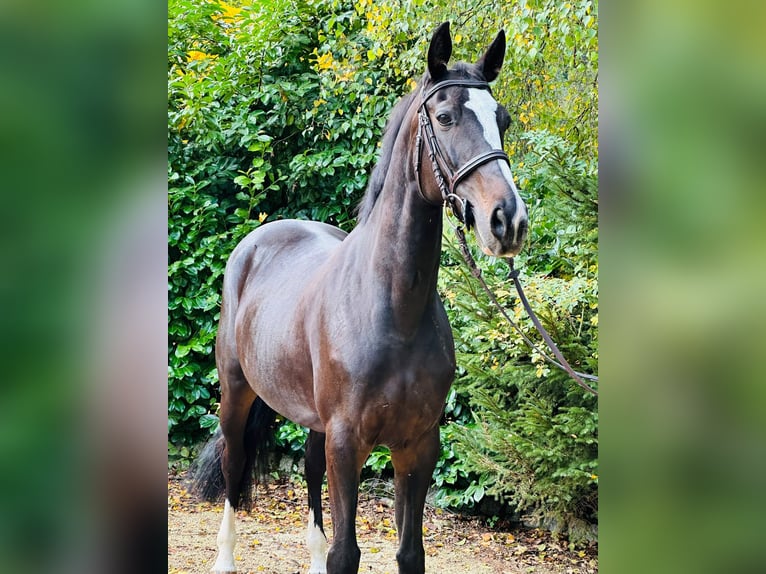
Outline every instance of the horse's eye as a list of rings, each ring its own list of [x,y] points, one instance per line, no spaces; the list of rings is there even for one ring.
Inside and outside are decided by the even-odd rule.
[[[446,113],[439,113],[436,118],[439,123],[444,126],[448,126],[452,124],[452,119],[450,115]]]

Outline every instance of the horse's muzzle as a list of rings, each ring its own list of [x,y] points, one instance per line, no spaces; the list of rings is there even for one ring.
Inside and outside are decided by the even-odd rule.
[[[528,231],[528,220],[526,207],[523,203],[517,202],[515,197],[504,199],[497,203],[490,213],[486,226],[476,225],[478,239],[484,252],[491,256],[502,257],[515,256],[520,252]]]

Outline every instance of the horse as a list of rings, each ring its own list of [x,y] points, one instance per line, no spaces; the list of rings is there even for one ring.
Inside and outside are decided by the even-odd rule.
[[[226,265],[215,353],[221,388],[220,427],[198,458],[195,480],[198,490],[209,500],[225,499],[213,573],[234,573],[235,511],[250,504],[252,472],[277,414],[308,428],[305,457],[309,515],[306,539],[311,558],[309,574],[346,574],[358,572],[360,553],[354,529],[361,469],[372,449],[381,444],[389,447],[394,470],[395,518],[399,546],[396,556],[399,574],[424,574],[425,564],[422,530],[424,504],[440,449],[439,424],[457,365],[449,320],[436,290],[445,202],[472,229],[483,252],[505,258],[520,252],[527,232],[527,209],[515,185],[501,139],[511,120],[508,111],[493,98],[488,84],[498,77],[505,55],[505,33],[501,30],[483,55],[473,64],[460,62],[448,68],[452,50],[449,21],[436,28],[428,48],[427,68],[416,88],[394,106],[384,131],[380,154],[359,207],[356,227],[348,234],[326,223],[285,219],[266,223],[249,234],[235,247]],[[334,537],[329,551],[322,520],[321,489],[326,472]]]

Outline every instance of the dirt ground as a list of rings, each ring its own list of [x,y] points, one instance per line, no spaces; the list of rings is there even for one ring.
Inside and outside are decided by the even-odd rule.
[[[566,543],[538,529],[510,529],[497,525],[492,530],[475,518],[468,518],[427,506],[424,518],[424,543],[426,550],[426,572],[430,574],[507,574],[528,573],[551,574],[592,574],[598,572],[597,548],[569,550]],[[249,513],[238,512],[236,522],[238,537],[235,558],[240,573],[304,574],[308,571],[309,557],[304,541],[307,515],[305,488],[284,481],[258,486],[255,508]],[[215,559],[217,532],[221,521],[223,505],[201,502],[188,491],[188,485],[182,478],[168,476],[168,574],[208,574]],[[358,543],[362,553],[359,572],[365,574],[396,574],[396,533],[393,523],[393,504],[390,498],[362,490],[360,494],[357,528]],[[327,509],[325,521],[329,542],[331,537]]]

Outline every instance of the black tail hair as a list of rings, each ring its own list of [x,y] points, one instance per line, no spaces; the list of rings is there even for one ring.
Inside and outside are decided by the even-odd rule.
[[[242,480],[234,490],[235,494],[229,502],[236,509],[250,509],[252,505],[253,484],[257,481],[257,475],[265,473],[268,462],[268,453],[273,442],[273,432],[277,413],[257,397],[250,409],[245,429],[245,437],[244,441],[246,457]],[[222,458],[225,442],[220,427],[201,451],[191,470],[194,490],[202,499],[212,502],[220,502],[226,491],[226,487],[222,467]]]

